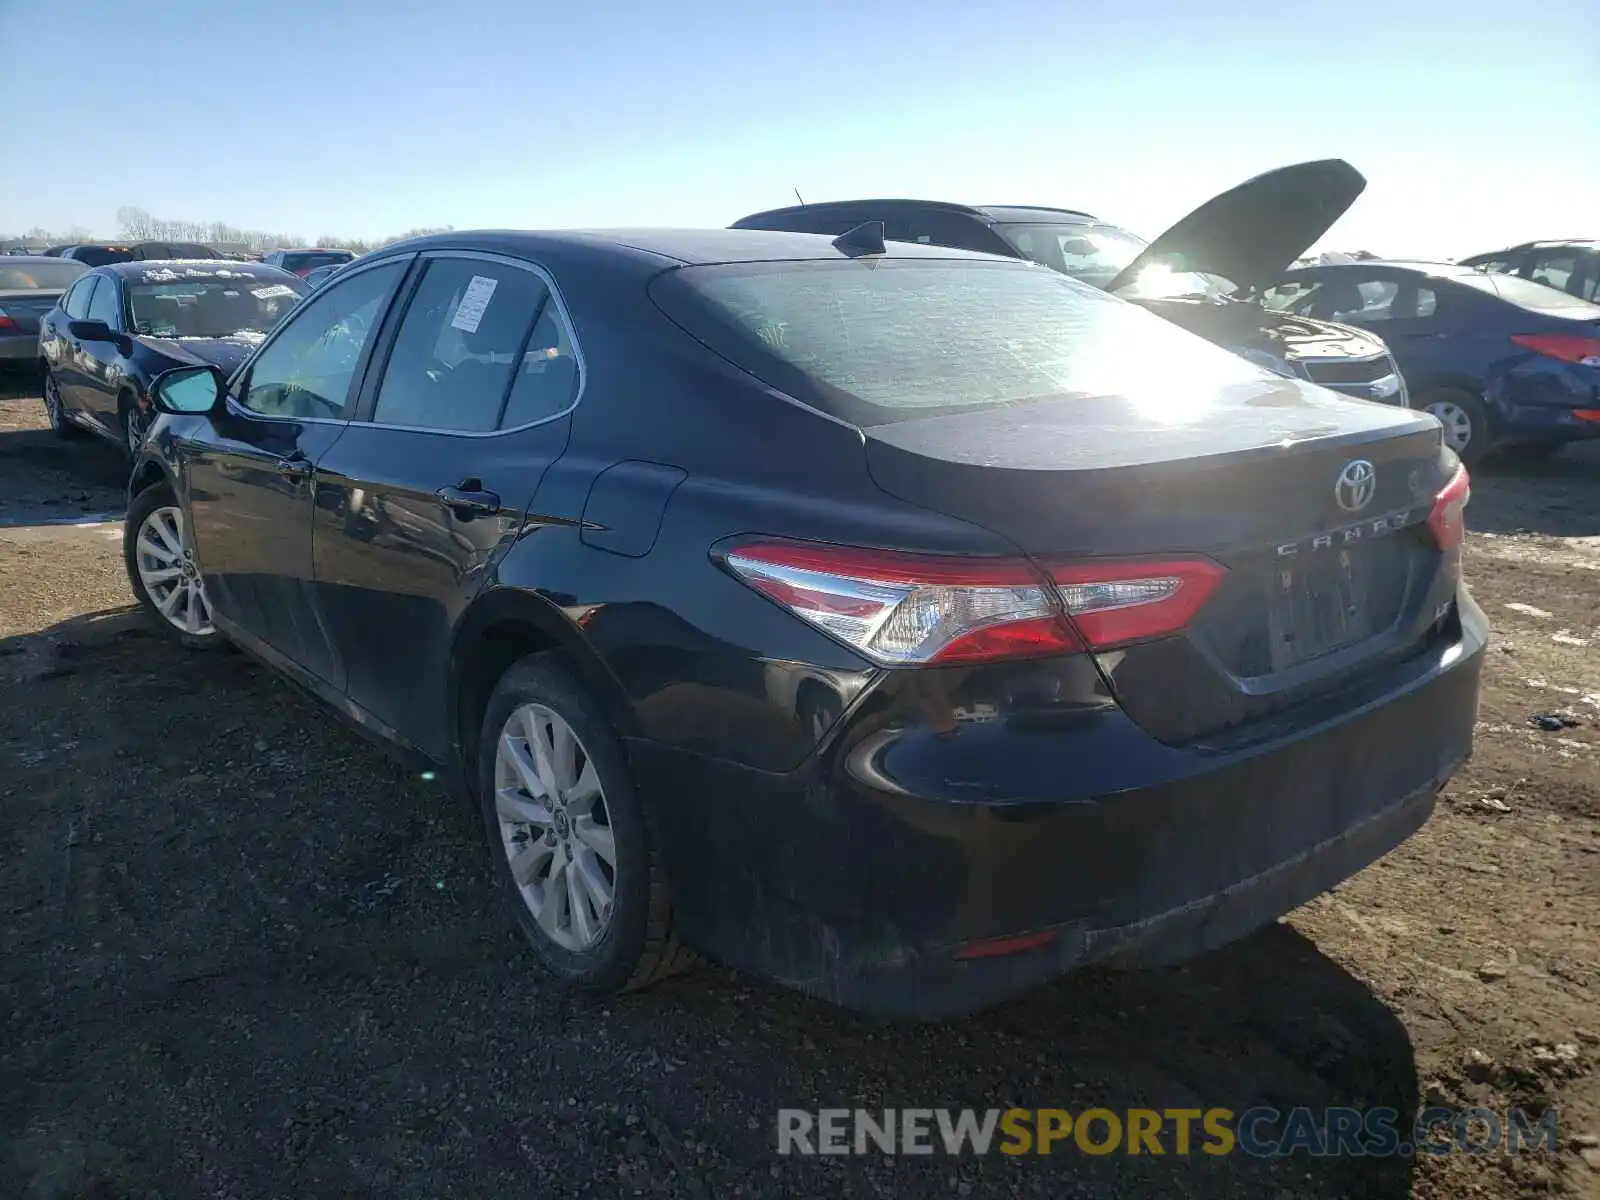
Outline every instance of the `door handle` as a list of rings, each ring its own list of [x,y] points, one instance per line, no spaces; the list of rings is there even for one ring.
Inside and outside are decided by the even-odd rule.
[[[298,480],[308,478],[313,472],[313,463],[301,453],[297,452],[293,455],[277,460],[276,469],[279,475],[292,480]]]
[[[500,497],[496,493],[482,489],[481,481],[469,479],[456,486],[440,488],[435,494],[455,515],[464,520],[468,520],[474,517],[494,515],[500,511]]]

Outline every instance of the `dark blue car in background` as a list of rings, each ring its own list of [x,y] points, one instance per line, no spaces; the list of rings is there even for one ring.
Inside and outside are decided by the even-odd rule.
[[[1446,443],[1470,464],[1496,448],[1534,454],[1550,453],[1571,441],[1600,436],[1600,305],[1526,279],[1448,264],[1367,261],[1310,267],[1286,273],[1265,297],[1269,306],[1302,315],[1352,324],[1382,335],[1398,363],[1409,390],[1411,407],[1428,411],[1443,423]]]

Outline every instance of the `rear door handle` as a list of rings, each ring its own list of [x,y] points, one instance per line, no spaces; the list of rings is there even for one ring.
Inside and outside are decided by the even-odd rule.
[[[501,506],[498,494],[482,489],[481,481],[469,478],[458,485],[439,489],[436,493],[439,499],[461,519],[493,515],[500,511]]]
[[[301,453],[297,452],[295,454],[279,459],[276,465],[277,472],[282,476],[289,479],[298,480],[306,478],[312,474],[313,466],[312,462]]]

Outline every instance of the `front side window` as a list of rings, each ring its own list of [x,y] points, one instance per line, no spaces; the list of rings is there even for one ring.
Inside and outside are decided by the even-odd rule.
[[[560,351],[547,326],[544,344],[535,346],[532,335],[546,310],[552,310],[549,290],[536,273],[505,263],[466,259],[435,259],[429,266],[408,306],[386,366],[372,416],[373,422],[442,431],[489,432],[499,428],[513,385],[533,388],[551,366],[550,350]]]
[[[303,285],[255,276],[181,278],[175,270],[167,281],[133,283],[128,290],[134,332],[146,336],[212,338],[255,335],[264,338],[295,307],[304,292]]]
[[[1263,370],[1134,305],[1037,266],[997,261],[887,260],[876,262],[834,260],[685,267],[659,277],[649,289],[658,306],[698,339],[776,389],[854,424],[868,426],[946,411],[970,410],[1047,397],[1168,396],[1192,390],[1197,382],[1216,387],[1272,379]]]
[[[1303,315],[1309,313],[1319,286],[1317,279],[1301,278],[1282,282],[1262,293],[1261,303],[1269,309]]]
[[[1022,256],[1097,287],[1105,287],[1145,249],[1146,243],[1129,233],[1111,226],[1091,224],[1001,224],[993,227]]]
[[[104,322],[109,329],[120,332],[123,326],[119,288],[113,279],[103,277],[97,286],[87,312],[87,318]]]
[[[70,319],[82,319],[87,315],[93,294],[100,280],[99,276],[90,276],[77,283],[68,295],[63,305],[63,310]]]
[[[247,408],[270,416],[340,418],[364,350],[381,319],[389,300],[404,273],[406,264],[395,260],[332,284],[298,308],[270,345],[263,349],[247,371],[240,403]]]
[[[1387,280],[1367,280],[1355,284],[1353,289],[1345,289],[1330,311],[1329,316],[1335,320],[1350,320],[1363,322],[1388,320],[1396,316],[1394,305],[1400,290],[1398,283]]]
[[[1519,252],[1506,251],[1484,256],[1477,256],[1462,261],[1462,265],[1471,267],[1483,272],[1499,274],[1516,274],[1523,263],[1523,255]]]

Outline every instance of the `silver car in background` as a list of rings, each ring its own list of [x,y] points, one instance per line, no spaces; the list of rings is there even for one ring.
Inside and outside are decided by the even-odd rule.
[[[40,318],[54,307],[59,296],[81,275],[90,269],[86,263],[41,255],[7,255],[0,258],[0,365],[33,367],[39,359],[38,340]]]

